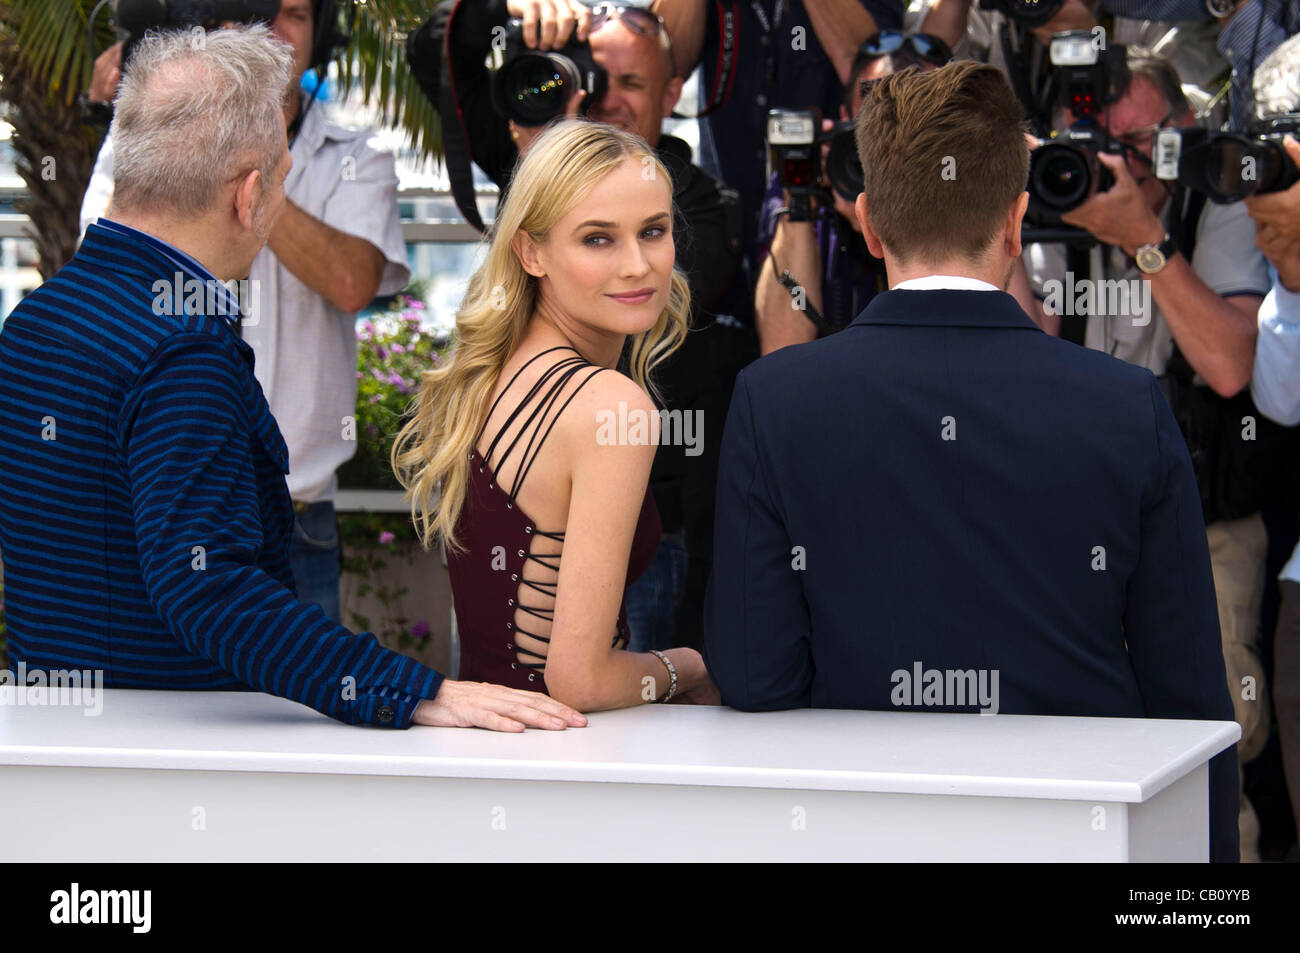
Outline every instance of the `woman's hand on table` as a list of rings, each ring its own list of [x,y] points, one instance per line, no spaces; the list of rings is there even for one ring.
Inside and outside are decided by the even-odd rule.
[[[473,682],[444,679],[435,698],[422,700],[417,706],[412,719],[413,724],[438,727],[477,727],[498,731],[520,732],[530,727],[552,730],[587,726],[587,717],[574,709],[544,694],[482,682]]]

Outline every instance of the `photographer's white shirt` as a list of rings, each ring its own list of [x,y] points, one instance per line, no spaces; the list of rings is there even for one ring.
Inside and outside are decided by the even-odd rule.
[[[245,320],[241,333],[255,352],[255,373],[289,450],[290,472],[286,479],[293,500],[308,503],[332,499],[337,488],[335,470],[356,453],[356,427],[347,422],[354,416],[357,390],[356,314],[342,311],[303,283],[279,262],[267,246],[255,258],[250,271],[250,287],[257,290],[256,314]],[[373,141],[370,130],[345,128],[329,121],[319,101],[308,110],[291,150],[293,164],[285,184],[287,197],[306,212],[338,230],[367,240],[382,252],[386,260],[377,295],[390,295],[404,288],[410,279],[397,202],[398,181],[393,156]],[[82,231],[102,214],[111,198],[113,159],[111,139],[105,139],[80,211]]]
[[[1148,289],[1141,286],[1150,282],[1121,250],[1093,245],[1089,251],[1090,276],[1070,276],[1063,244],[1026,244],[1023,258],[1033,292],[1041,300],[1049,297],[1048,282],[1056,282],[1066,305],[1077,300],[1076,291],[1091,281],[1092,303],[1085,330],[1085,345],[1147,369],[1158,377],[1164,376],[1174,343],[1171,331]],[[1206,202],[1197,225],[1197,241],[1190,260],[1191,269],[1216,294],[1224,298],[1240,295],[1265,296],[1271,286],[1267,261],[1254,244],[1255,226],[1242,203],[1223,205]],[[1119,281],[1137,293],[1113,297],[1099,284],[1103,281]],[[1119,314],[1106,313],[1112,301],[1121,305]],[[1167,228],[1171,211],[1167,203],[1161,217]]]

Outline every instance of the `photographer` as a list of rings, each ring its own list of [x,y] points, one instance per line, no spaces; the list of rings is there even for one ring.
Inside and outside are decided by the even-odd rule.
[[[1243,129],[1256,112],[1252,95],[1252,84],[1256,66],[1260,64],[1288,37],[1300,30],[1300,0],[1102,0],[1101,6],[1119,16],[1137,19],[1156,18],[1168,21],[1216,21],[1217,31],[1216,45],[1218,53],[1231,65],[1231,129]]]
[[[920,29],[944,38],[958,58],[970,58],[991,64],[1006,74],[1036,133],[1045,133],[1050,125],[1050,71],[1046,51],[1054,33],[1072,30],[1092,30],[1097,24],[1094,0],[996,0],[981,3],[974,0],[935,0],[924,8],[923,14],[914,13],[908,18],[920,17]]]
[[[840,330],[856,317],[876,293],[887,289],[883,262],[869,254],[851,201],[830,183],[828,188],[833,207],[813,196],[814,220],[791,221],[791,193],[781,185],[779,169],[772,171],[761,211],[757,252],[760,265],[755,304],[760,351],[763,355],[787,345],[812,340],[824,333],[807,315],[808,308],[821,315],[829,329]],[[857,115],[867,86],[880,78],[910,66],[932,70],[951,60],[951,52],[941,39],[926,34],[908,35],[888,30],[865,41],[854,59],[839,116],[842,121]],[[820,146],[823,182],[828,178],[825,163],[830,144]],[[786,270],[799,285],[789,289],[778,280]],[[824,118],[822,133],[828,133],[835,123]]]
[[[586,117],[637,133],[653,148],[673,179],[675,264],[687,275],[691,290],[691,330],[683,344],[655,374],[667,410],[700,415],[704,421],[700,447],[661,445],[655,455],[650,484],[665,533],[653,564],[626,592],[632,651],[699,645],[703,594],[711,563],[714,495],[718,447],[735,374],[757,352],[750,330],[712,322],[713,309],[736,277],[741,249],[739,210],[734,193],[692,163],[689,144],[660,130],[680,96],[683,78],[674,74],[672,43],[661,20],[645,9],[608,3],[589,8],[576,0],[444,0],[408,42],[408,60],[418,83],[442,114],[445,130],[455,123],[463,132],[470,157],[501,190],[503,204],[516,161],[543,127],[523,125],[498,113],[491,99],[492,74],[484,61],[505,34],[510,18],[523,19],[522,41],[529,50],[561,50],[573,42],[585,44],[593,61],[608,74],[608,87],[600,99],[587,103],[581,89],[565,105],[566,116],[585,111]],[[443,101],[442,75],[445,64],[454,90],[454,108]]]
[[[1117,314],[1106,314],[1105,293],[1092,295],[1099,307],[1066,309],[1069,314],[1085,311],[1084,344],[1150,370],[1161,381],[1191,450],[1203,499],[1224,651],[1235,716],[1244,731],[1238,752],[1243,763],[1260,754],[1267,736],[1267,703],[1244,695],[1242,678],[1265,684],[1256,648],[1263,589],[1267,537],[1260,514],[1261,496],[1250,478],[1259,468],[1259,441],[1242,438],[1243,417],[1256,416],[1245,394],[1254,359],[1256,310],[1268,289],[1267,263],[1253,244],[1255,228],[1242,204],[1207,204],[1203,194],[1173,191],[1153,173],[1153,141],[1159,128],[1190,126],[1194,119],[1173,68],[1164,60],[1129,49],[1127,79],[1116,100],[1100,110],[1097,126],[1124,149],[1124,158],[1099,151],[1096,159],[1114,178],[1114,185],[1060,216],[1065,223],[1085,229],[1100,245],[1090,250],[1090,276],[1074,276],[1067,268],[1061,244],[1029,246],[1024,256],[1030,279],[1039,299],[1059,288],[1077,288],[1081,279],[1120,281],[1131,292]],[[1243,797],[1241,827],[1243,859],[1257,858],[1255,812]],[[1052,311],[1043,307],[1040,317],[1047,322]]]
[[[1259,334],[1250,393],[1262,413],[1284,426],[1300,425],[1300,182],[1282,192],[1248,197],[1244,204],[1259,228],[1255,242],[1277,271],[1273,286],[1258,312]],[[1280,573],[1281,600],[1275,633],[1273,698],[1275,702],[1281,751],[1294,819],[1300,830],[1300,545]],[[1254,78],[1255,101],[1262,116],[1300,112],[1300,37],[1292,37],[1261,65]],[[1290,135],[1283,143],[1292,163],[1300,168],[1300,144]]]
[[[333,622],[340,621],[339,577],[341,553],[333,500],[337,485],[335,470],[356,453],[355,427],[348,427],[356,407],[356,314],[378,294],[393,294],[406,286],[410,275],[397,205],[397,178],[392,155],[373,146],[370,130],[345,128],[328,121],[323,108],[304,96],[299,83],[308,69],[325,66],[346,37],[338,33],[338,4],[329,0],[283,0],[270,29],[275,38],[293,49],[293,79],[282,107],[293,164],[285,185],[287,199],[266,244],[253,261],[248,277],[254,300],[247,303],[240,335],[254,348],[256,375],[289,450],[288,484],[295,515],[290,560],[299,599],[319,604]],[[111,209],[113,154],[111,138],[103,146],[82,209],[83,227]],[[110,50],[96,69],[111,76],[118,54]]]
[[[667,17],[669,10],[680,13],[689,37],[700,35],[699,165],[737,191],[743,211],[744,253],[742,275],[718,307],[720,322],[753,328],[755,324],[755,296],[759,264],[758,243],[761,207],[768,185],[766,170],[766,140],[767,110],[774,108],[797,109],[817,108],[827,118],[838,113],[855,56],[863,41],[880,31],[902,29],[904,0],[674,0],[661,0]]]

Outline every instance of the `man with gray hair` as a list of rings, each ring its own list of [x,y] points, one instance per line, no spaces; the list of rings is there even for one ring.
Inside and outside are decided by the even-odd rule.
[[[284,182],[291,163],[281,109],[290,78],[291,51],[261,26],[214,31],[199,39],[184,33],[149,34],[139,43],[118,97],[113,127],[117,169],[113,215],[89,226],[75,258],[16,308],[0,332],[0,549],[4,550],[9,651],[29,671],[71,668],[103,671],[104,686],[152,689],[258,690],[289,698],[349,724],[479,726],[502,730],[585,724],[583,716],[540,694],[452,680],[329,620],[319,606],[297,601],[287,555],[293,523],[285,442],[253,372],[253,351],[240,337],[232,283],[245,278],[285,206]]]
[[[336,469],[356,453],[357,348],[355,315],[377,296],[400,292],[411,278],[397,203],[398,179],[392,154],[374,143],[371,131],[334,124],[318,100],[325,68],[345,38],[337,19],[350,13],[354,0],[277,0],[278,11],[268,25],[272,36],[292,50],[293,66],[282,109],[293,165],[285,183],[286,201],[265,246],[250,267],[246,313],[238,329],[256,355],[255,374],[288,447],[291,468],[287,479],[295,514],[288,558],[300,600],[318,603],[335,623],[341,621],[340,582],[341,551],[335,507]],[[100,215],[113,213],[115,139],[110,133],[100,151],[81,211],[82,230]],[[91,97],[111,101],[118,80],[119,43],[97,58]],[[305,96],[299,81],[312,69],[319,70],[315,92]],[[195,27],[194,40],[202,40],[203,32]]]

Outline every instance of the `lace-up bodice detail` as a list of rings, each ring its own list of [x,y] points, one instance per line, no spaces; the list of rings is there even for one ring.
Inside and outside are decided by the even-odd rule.
[[[590,363],[577,354],[557,361],[541,375],[504,422],[482,456],[476,448],[493,413],[524,369],[548,353],[572,348],[561,347],[545,350],[521,366],[493,404],[470,454],[471,482],[456,531],[466,549],[462,554],[447,553],[461,645],[460,678],[544,691],[545,662],[551,634],[565,532],[539,529],[517,503],[519,492],[542,446],[561,413],[591,378],[607,369]],[[634,581],[652,561],[662,531],[651,493],[645,491],[635,532],[625,581]],[[519,466],[508,490],[497,481],[497,473],[524,439]],[[625,649],[628,637],[625,607],[621,604],[618,618],[611,631],[611,646]],[[511,441],[496,453],[511,426],[526,409],[530,411]],[[567,385],[576,378],[577,382],[560,402]]]

